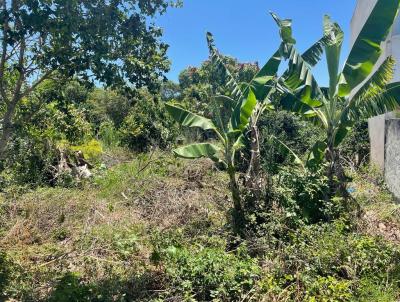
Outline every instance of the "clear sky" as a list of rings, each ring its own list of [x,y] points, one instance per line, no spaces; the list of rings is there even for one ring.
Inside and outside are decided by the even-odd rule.
[[[262,65],[276,50],[279,45],[279,36],[277,27],[268,12],[272,11],[276,13],[282,18],[293,18],[293,27],[299,50],[304,50],[321,37],[323,16],[327,14],[340,24],[346,35],[342,57],[345,58],[349,51],[349,41],[350,23],[357,0],[184,0],[184,8],[176,9],[169,9],[167,13],[159,18],[156,23],[164,29],[164,41],[171,45],[168,54],[172,63],[171,70],[167,75],[170,80],[177,81],[179,72],[188,66],[197,66],[209,57],[205,37],[207,31],[213,32],[217,47],[223,53],[237,58],[243,62],[253,62],[257,61]],[[323,62],[316,67],[314,72],[318,80],[325,84],[327,80],[326,69]]]

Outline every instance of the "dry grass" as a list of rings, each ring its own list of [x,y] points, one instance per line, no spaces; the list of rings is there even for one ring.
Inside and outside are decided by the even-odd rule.
[[[45,188],[14,197],[1,197],[0,206],[2,214],[0,218],[0,246],[6,251],[21,270],[23,282],[29,282],[28,290],[34,290],[33,296],[37,299],[46,297],[55,285],[58,276],[64,272],[78,272],[86,281],[99,283],[118,275],[119,282],[125,278],[127,283],[135,275],[152,265],[149,260],[151,254],[150,235],[155,232],[163,232],[203,223],[213,224],[217,229],[225,224],[225,210],[229,205],[223,174],[212,170],[212,164],[206,160],[189,162],[172,159],[163,155],[158,155],[165,164],[161,171],[159,161],[145,167],[146,163],[138,160],[115,166],[98,180],[79,189]],[[200,228],[193,227],[191,231],[201,232]]]
[[[354,197],[360,202],[364,212],[359,222],[359,227],[362,232],[372,236],[381,236],[389,241],[400,244],[400,205],[396,203],[392,195],[385,186],[383,181],[383,177],[377,169],[370,169],[354,175],[353,174],[354,180],[351,185],[355,190]]]

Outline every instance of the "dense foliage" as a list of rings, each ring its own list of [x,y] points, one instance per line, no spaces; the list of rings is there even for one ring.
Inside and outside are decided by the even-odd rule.
[[[399,207],[387,191],[380,174],[366,168],[369,147],[367,117],[394,109],[400,102],[398,95],[399,84],[388,84],[393,74],[394,61],[388,57],[379,67],[380,42],[385,40],[398,10],[400,0],[378,0],[342,70],[338,66],[343,35],[339,25],[325,17],[323,36],[303,54],[297,52],[291,20],[282,20],[272,14],[280,30],[281,44],[262,67],[257,62],[245,63],[219,53],[211,33],[206,34],[210,57],[198,67],[188,67],[180,73],[178,84],[162,78],[168,67],[165,44],[160,41],[162,31],[150,22],[175,2],[159,0],[75,1],[54,0],[0,1],[0,38],[3,42],[3,58],[0,51],[0,241],[0,301],[196,301],[391,302],[400,299],[400,222]],[[320,88],[311,71],[325,52],[330,80],[329,88]]]

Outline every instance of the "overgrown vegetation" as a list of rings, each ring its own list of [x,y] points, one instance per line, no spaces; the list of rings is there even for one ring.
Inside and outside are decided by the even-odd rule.
[[[400,212],[379,173],[368,166],[368,138],[366,118],[395,108],[400,102],[397,83],[390,85],[395,61],[390,57],[374,69],[380,54],[380,42],[385,40],[399,8],[400,1],[378,0],[340,73],[338,65],[343,36],[340,26],[325,17],[323,37],[302,54],[296,50],[291,21],[272,16],[278,25],[282,43],[262,68],[256,63],[242,63],[219,52],[210,33],[206,36],[210,57],[198,67],[189,67],[180,74],[178,84],[161,79],[167,69],[166,46],[158,40],[162,32],[147,22],[172,3],[161,1],[87,1],[83,6],[63,1],[21,1],[11,7],[8,1],[0,2],[0,36],[6,56],[0,57],[0,142],[0,301],[292,301],[325,302],[397,301],[400,297]],[[326,89],[320,87],[310,71],[326,53],[331,85]],[[75,25],[85,23],[84,14],[96,9],[92,22],[103,15],[105,25],[96,32],[98,40],[92,41],[91,30]],[[72,46],[64,36],[81,35],[82,50],[75,57],[73,48],[63,51],[60,43]],[[47,23],[55,13],[64,16],[68,31],[59,33],[60,25]],[[41,50],[28,37],[28,32],[48,46]],[[52,3],[58,9],[66,7],[74,11],[70,16],[52,9]],[[91,72],[105,87],[94,87]],[[23,68],[32,58],[35,71]],[[39,75],[39,81],[32,81],[29,72]],[[51,26],[49,37],[42,29]],[[127,32],[136,26],[141,30]]]

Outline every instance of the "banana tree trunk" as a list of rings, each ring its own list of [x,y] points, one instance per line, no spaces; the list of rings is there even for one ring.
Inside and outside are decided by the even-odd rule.
[[[346,198],[349,196],[347,191],[346,178],[344,170],[342,165],[340,161],[340,155],[339,151],[335,148],[333,143],[329,143],[328,146],[326,156],[328,164],[327,173],[328,180],[329,190],[327,198],[331,199],[332,197],[337,196]]]
[[[251,135],[251,156],[249,166],[245,177],[246,183],[246,188],[250,189],[254,195],[258,198],[261,194],[261,181],[260,174],[261,170],[260,149],[259,130],[257,126],[256,122],[252,122],[250,131]]]

